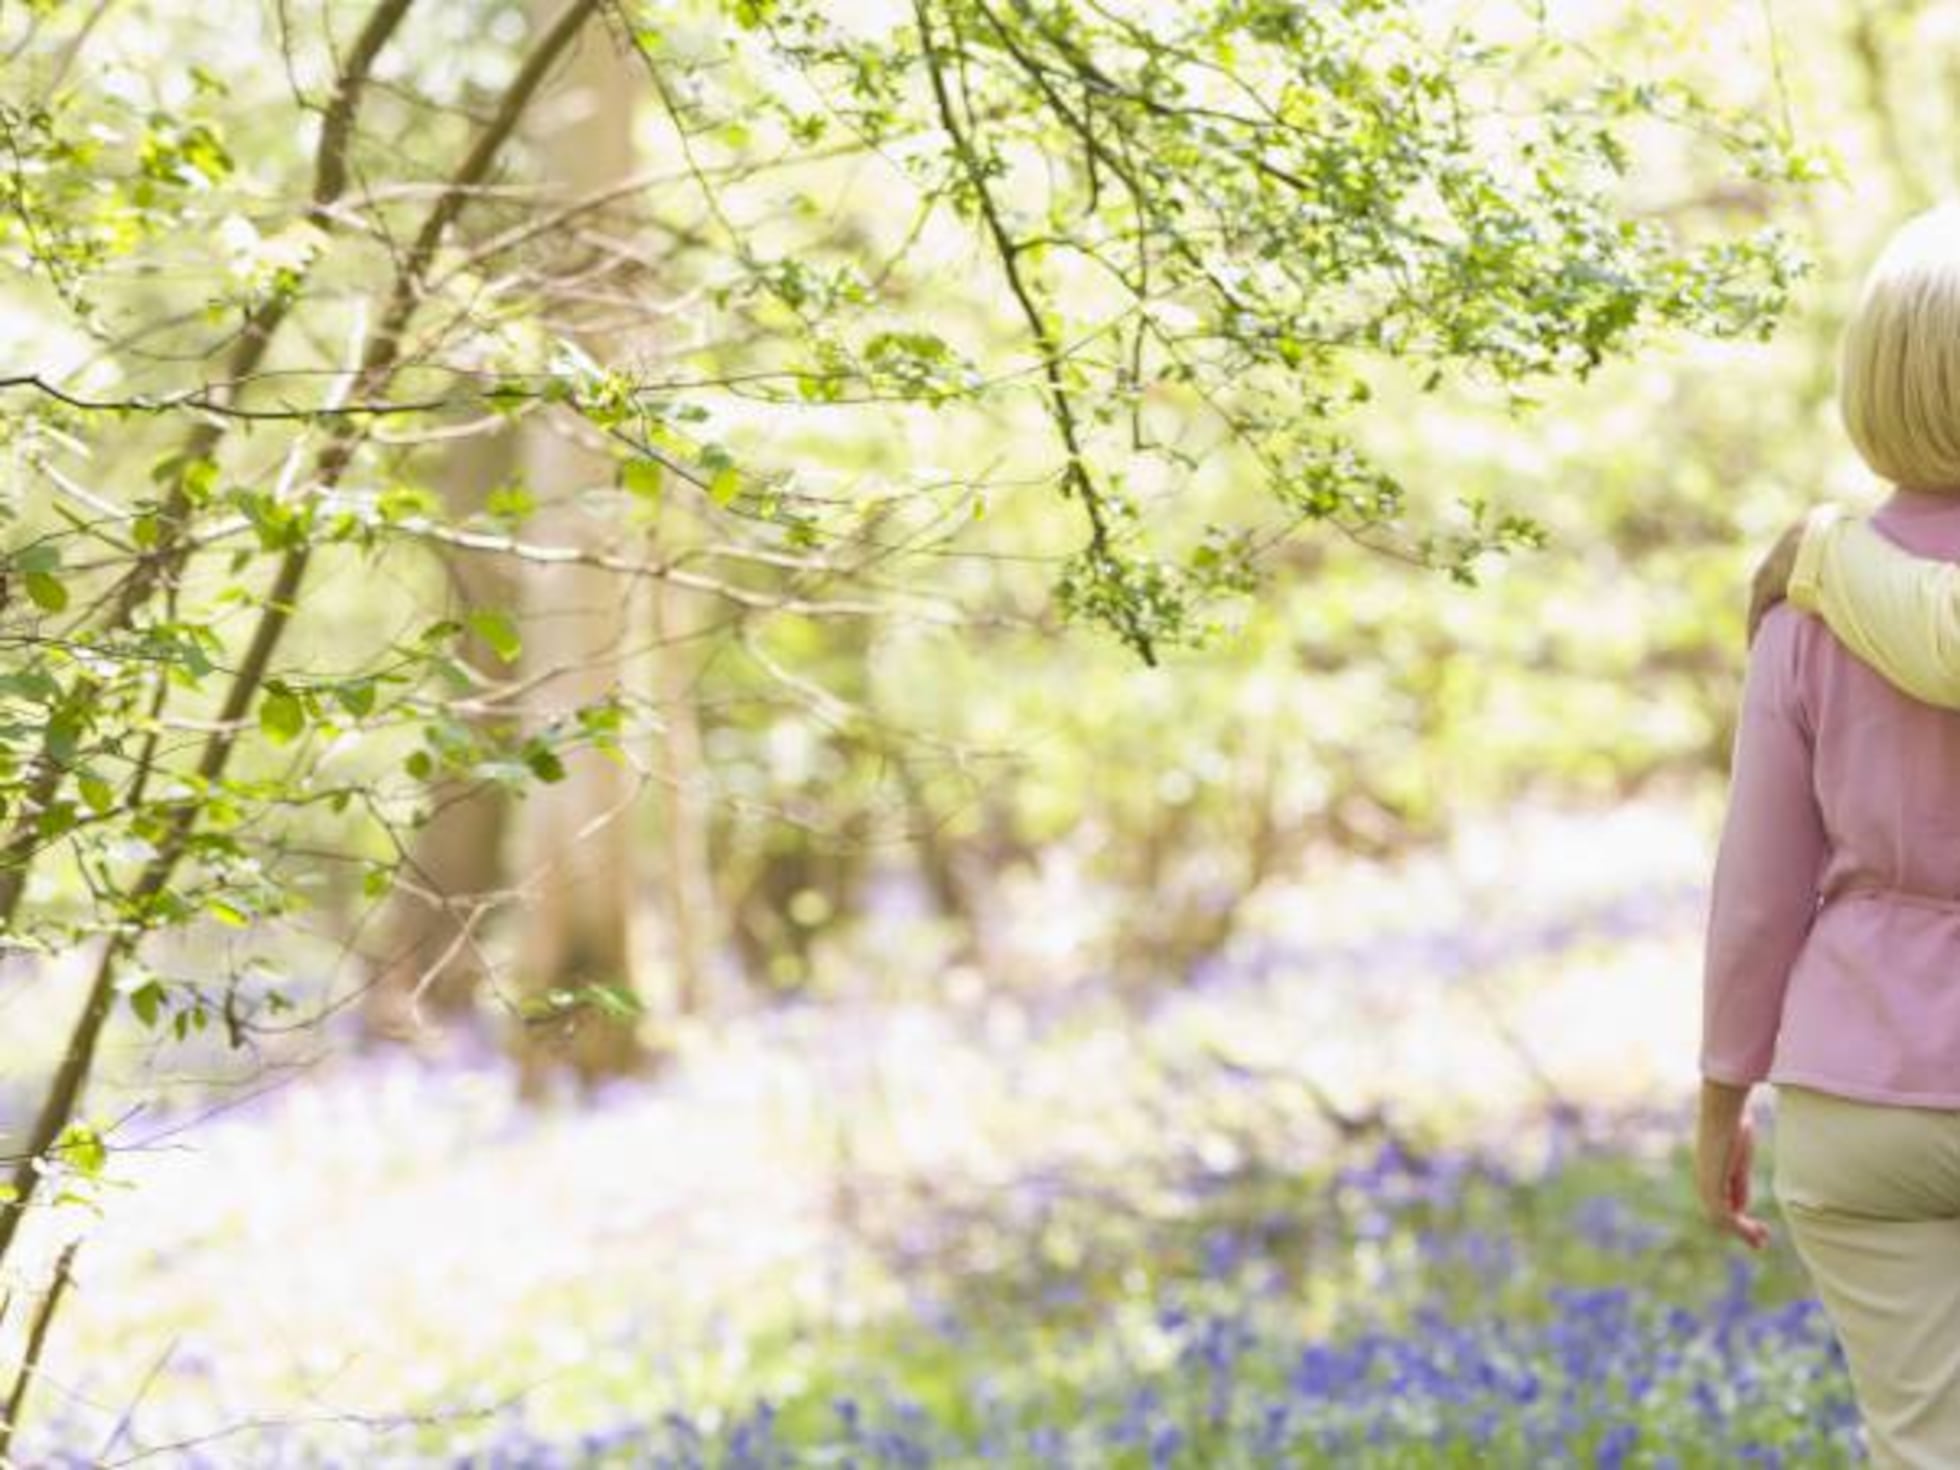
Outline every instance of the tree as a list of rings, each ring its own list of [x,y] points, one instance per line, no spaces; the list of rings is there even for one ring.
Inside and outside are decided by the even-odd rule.
[[[275,883],[241,882],[240,800],[263,801],[261,783],[225,781],[253,711],[259,733],[275,746],[295,742],[336,703],[357,721],[372,707],[377,676],[303,687],[274,677],[273,663],[320,545],[361,540],[361,520],[350,513],[322,526],[365,437],[364,423],[405,366],[408,333],[446,229],[480,186],[548,72],[599,7],[596,0],[569,0],[537,40],[430,205],[382,292],[379,315],[354,356],[344,400],[321,413],[318,445],[295,444],[310,462],[306,493],[289,498],[278,490],[237,489],[221,500],[211,457],[227,421],[252,416],[236,399],[298,294],[297,268],[288,265],[248,307],[231,356],[231,388],[192,398],[207,414],[157,470],[163,494],[125,507],[91,506],[104,521],[77,520],[75,532],[119,554],[120,573],[60,641],[43,634],[39,618],[67,613],[71,597],[45,540],[23,552],[34,623],[25,639],[45,660],[20,672],[20,694],[43,703],[53,718],[38,731],[19,733],[26,778],[15,794],[3,917],[11,924],[25,887],[24,870],[48,844],[81,830],[72,854],[102,885],[87,926],[100,932],[95,973],[0,1206],[0,1263],[49,1168],[99,1152],[93,1131],[75,1126],[78,1107],[128,962],[145,934],[205,916],[238,923],[277,909],[285,897]],[[180,579],[219,505],[241,517],[272,567],[235,665],[220,676],[210,654],[224,644],[209,624],[175,619]],[[405,0],[382,0],[337,78],[321,132],[310,215],[324,221],[346,182],[348,136],[371,66],[409,7]],[[189,676],[218,675],[217,717],[175,778],[152,796],[150,783],[168,770],[160,719],[181,661]],[[139,150],[137,183],[157,173],[222,168],[223,151],[207,130],[189,129],[169,153],[153,136]],[[126,820],[138,850],[118,862],[81,812]],[[138,1016],[153,1023],[168,1005],[161,987],[130,990]],[[213,1012],[207,997],[169,1008],[181,1033]],[[79,146],[49,130],[47,153],[77,168]],[[37,203],[20,197],[17,174],[16,208],[34,252]],[[62,278],[89,256],[33,260]],[[120,788],[93,766],[98,761],[127,769]],[[100,663],[69,652],[96,639]],[[36,379],[65,408],[79,401]],[[160,596],[166,620],[150,620],[152,595]],[[119,679],[107,687],[96,670],[107,666]],[[71,775],[80,804],[61,795]]]
[[[1468,582],[1483,555],[1540,539],[1530,520],[1483,505],[1425,520],[1408,490],[1362,454],[1342,426],[1394,374],[1429,388],[1468,374],[1511,394],[1591,371],[1666,327],[1729,335],[1767,332],[1798,267],[1780,235],[1705,218],[1692,239],[1622,207],[1634,136],[1665,124],[1765,185],[1806,172],[1776,121],[1721,113],[1684,86],[1625,79],[1541,27],[1499,45],[1390,0],[1247,0],[1172,9],[1032,0],[917,0],[874,31],[848,30],[821,6],[754,1],[657,11],[567,0],[499,58],[493,96],[370,85],[414,3],[380,0],[332,69],[304,203],[280,211],[238,177],[232,149],[267,119],[188,66],[185,101],[144,115],[74,85],[72,49],[115,44],[116,32],[34,10],[1,120],[16,166],[0,177],[0,247],[41,289],[37,307],[98,348],[95,367],[14,375],[8,436],[42,498],[10,503],[1,632],[15,654],[0,686],[0,917],[17,948],[93,945],[97,966],[0,1210],[0,1262],[46,1181],[99,1167],[106,1136],[82,1111],[103,1032],[123,999],[134,1024],[252,1040],[295,1003],[279,989],[147,971],[152,935],[273,927],[308,903],[322,865],[356,865],[373,900],[397,882],[402,839],[432,782],[594,786],[587,812],[613,799],[605,755],[643,751],[648,703],[602,673],[622,647],[580,635],[519,683],[563,682],[546,722],[484,718],[458,640],[514,633],[496,618],[429,617],[382,574],[441,552],[499,557],[524,570],[532,604],[520,640],[538,658],[544,609],[615,626],[637,588],[659,583],[715,608],[750,645],[759,686],[799,678],[768,651],[832,620],[950,617],[989,586],[990,566],[927,557],[1005,536],[1058,563],[1057,607],[1112,632],[1145,663],[1208,636],[1217,606],[1254,593],[1297,529],[1316,525]],[[571,55],[597,56],[603,19],[622,26],[654,112],[658,171],[623,181],[624,159],[579,153],[578,198],[538,193],[501,175],[526,112]],[[463,411],[504,415],[534,444],[528,477],[553,493],[457,517],[411,471],[417,452]],[[599,210],[667,243],[659,292],[612,302],[626,324],[563,319],[562,240]],[[625,957],[610,947],[617,896],[548,933],[581,936],[533,968],[582,977],[545,1006],[624,1003]],[[903,214],[841,223],[822,198],[868,170]],[[998,446],[993,465],[914,464],[907,434]],[[591,539],[561,518],[565,483],[616,514],[618,534]],[[1217,516],[1220,462],[1264,487],[1263,509]],[[667,500],[685,499],[698,541],[644,545]],[[648,322],[683,323],[653,368],[620,347]],[[884,457],[872,490],[841,474],[843,436]],[[183,241],[226,240],[220,269],[186,273]],[[1017,503],[1017,484],[1054,490],[1069,520]],[[118,444],[155,435],[147,480]],[[73,444],[101,449],[84,480],[69,461]],[[343,578],[362,596],[324,607]]]
[[[509,886],[506,835],[511,823],[511,792],[496,783],[451,773],[428,792],[428,818],[410,837],[410,850],[390,896],[390,910],[382,923],[373,984],[362,1000],[366,1027],[375,1036],[406,1040],[422,1035],[428,1015],[451,1020],[468,1016],[491,968],[484,951],[484,930]],[[464,628],[456,644],[456,666],[469,674],[472,691],[482,698],[495,682],[513,676],[518,641],[508,609],[518,604],[513,570],[504,556],[458,550],[442,559],[454,592],[452,618]],[[509,495],[515,483],[516,435],[495,422],[443,447],[440,475],[445,515],[458,522],[483,514],[499,492]],[[480,739],[495,740],[495,715],[486,711],[473,719]]]
[[[541,773],[548,783],[520,808],[520,845],[528,898],[517,969],[526,1000],[521,1058],[528,1093],[540,1093],[551,1061],[560,1054],[584,1083],[636,1069],[644,1061],[634,1025],[640,1006],[630,922],[638,899],[632,815],[638,791],[616,749],[575,749]],[[606,238],[616,213],[594,205],[634,176],[635,77],[604,27],[594,27],[574,46],[534,129],[540,169],[554,187],[548,206],[584,210],[587,217],[554,242],[560,255],[543,286],[543,308],[553,336],[583,360],[630,371],[648,343],[633,301],[645,283],[637,251]],[[525,567],[524,674],[540,738],[618,695],[628,660],[644,656],[647,617],[638,588],[621,589],[608,571],[573,560]],[[524,481],[539,503],[529,532],[555,545],[602,553],[621,532],[602,500],[618,479],[617,460],[602,429],[581,417],[574,403],[558,413],[531,415],[524,423]],[[628,549],[644,546],[644,536],[628,532]]]

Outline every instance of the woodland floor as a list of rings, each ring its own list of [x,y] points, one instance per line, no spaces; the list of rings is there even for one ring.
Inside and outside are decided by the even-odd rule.
[[[786,1005],[682,1040],[675,1063],[584,1108],[522,1109],[494,1056],[355,1055],[341,1043],[262,1071],[243,1093],[178,1097],[127,1116],[99,1217],[70,1205],[38,1222],[37,1251],[86,1237],[22,1447],[52,1463],[861,1465],[1850,1464],[1855,1422],[1840,1362],[1783,1234],[1761,1260],[1721,1247],[1695,1219],[1686,1174],[1709,834],[1704,813],[1661,801],[1598,814],[1533,813],[1392,868],[1349,863],[1262,898],[1233,947],[1138,1014],[1088,980],[984,1000]],[[1070,937],[1058,919],[1025,940],[1066,974]],[[144,1055],[128,1051],[117,1075],[142,1086]]]

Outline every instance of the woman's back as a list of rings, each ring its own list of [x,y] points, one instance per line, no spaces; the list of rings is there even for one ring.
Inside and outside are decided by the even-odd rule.
[[[1766,618],[1752,651],[1742,724],[1736,739],[1733,805],[1717,863],[1711,910],[1705,1072],[1716,1077],[1789,1082],[1874,1101],[1960,1108],[1960,736],[1960,715],[1909,698],[1848,652],[1821,621],[1785,606]],[[1874,516],[1872,524],[1909,551],[1960,562],[1960,497],[1899,490]]]

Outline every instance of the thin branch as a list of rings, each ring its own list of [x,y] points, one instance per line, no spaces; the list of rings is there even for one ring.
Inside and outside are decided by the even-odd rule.
[[[401,534],[469,551],[492,553],[539,565],[573,565],[632,577],[664,581],[710,594],[749,609],[812,616],[888,617],[894,609],[884,602],[816,601],[751,590],[680,568],[678,560],[651,562],[572,547],[523,542],[507,536],[463,530],[431,523],[406,522],[392,528]],[[962,619],[945,613],[937,619],[956,626]]]
[[[1090,524],[1090,548],[1100,558],[1112,557],[1113,549],[1101,497],[1091,477],[1081,441],[1073,401],[1063,381],[1059,345],[1044,311],[1039,307],[1019,265],[1023,247],[1009,231],[986,181],[986,165],[964,125],[960,122],[944,77],[944,65],[926,0],[912,0],[934,103],[978,206],[1010,290],[1022,312],[1043,365],[1051,414],[1065,453],[1064,483],[1081,503]],[[1156,662],[1152,639],[1132,618],[1126,617],[1126,635],[1148,665]]]
[[[50,1289],[41,1302],[32,1323],[24,1357],[0,1421],[0,1464],[11,1464],[10,1451],[13,1438],[20,1424],[27,1393],[36,1376],[48,1331],[71,1278],[72,1262],[80,1244],[79,1240],[69,1241],[59,1255]]]

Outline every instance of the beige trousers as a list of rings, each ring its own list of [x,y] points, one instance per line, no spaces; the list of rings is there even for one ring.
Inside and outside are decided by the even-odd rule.
[[[1952,1470],[1960,1465],[1960,1112],[1861,1102],[1795,1085],[1778,1085],[1774,1141],[1774,1194],[1844,1351],[1873,1463],[1882,1470]]]

